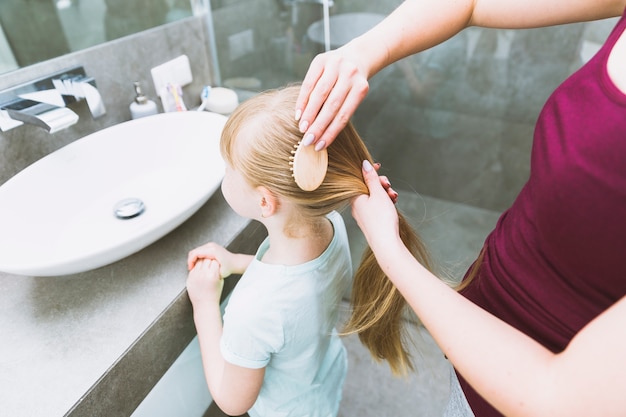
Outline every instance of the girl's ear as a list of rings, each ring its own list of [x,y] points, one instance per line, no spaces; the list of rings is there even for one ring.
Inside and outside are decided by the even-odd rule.
[[[265,218],[269,217],[273,215],[277,212],[279,205],[279,200],[277,196],[264,186],[258,186],[257,190],[259,194],[259,206],[261,210],[261,217]]]

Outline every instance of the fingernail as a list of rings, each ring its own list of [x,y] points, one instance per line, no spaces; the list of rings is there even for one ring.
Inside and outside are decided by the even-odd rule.
[[[319,151],[323,149],[324,149],[325,145],[325,141],[319,141],[315,146],[315,151]]]
[[[371,164],[368,160],[364,160],[363,163],[363,169],[367,172],[371,172],[373,170],[373,166]]]
[[[299,125],[299,129],[301,133],[303,133],[308,129],[309,125],[308,121],[304,120]]]
[[[298,121],[299,121],[302,114],[302,113],[301,109],[297,109],[295,113],[295,120]]]
[[[305,135],[302,141],[302,145],[304,146],[308,146],[312,144],[314,142],[315,138],[315,136],[311,133],[307,133],[309,134]]]

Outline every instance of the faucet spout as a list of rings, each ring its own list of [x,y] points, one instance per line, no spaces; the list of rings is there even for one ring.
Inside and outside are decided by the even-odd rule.
[[[6,131],[25,123],[41,127],[51,133],[67,128],[77,122],[79,116],[66,105],[85,100],[94,119],[103,116],[106,112],[102,98],[95,84],[94,78],[87,76],[82,66],[70,68],[5,90],[0,91],[0,131]]]
[[[2,107],[12,119],[43,128],[51,134],[75,124],[78,120],[78,115],[67,107],[60,107],[49,104],[26,99],[19,99]]]

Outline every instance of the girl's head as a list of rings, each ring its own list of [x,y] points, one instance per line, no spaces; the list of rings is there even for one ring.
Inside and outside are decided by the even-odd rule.
[[[251,98],[241,104],[228,119],[223,131],[221,141],[221,153],[232,173],[227,173],[246,186],[230,187],[230,192],[243,194],[256,189],[265,189],[295,206],[298,214],[296,223],[323,216],[334,210],[340,210],[349,205],[353,197],[369,192],[362,175],[362,162],[366,159],[373,162],[362,140],[350,123],[341,131],[328,149],[328,168],[326,176],[321,185],[314,191],[302,191],[294,180],[289,162],[293,151],[302,137],[293,113],[300,86],[294,86],[267,91]],[[346,333],[357,333],[374,358],[387,360],[395,373],[402,373],[412,367],[402,329],[403,312],[406,308],[406,302],[380,268],[371,250],[367,247],[353,280],[351,305],[352,313],[346,327]],[[428,266],[429,262],[425,248],[404,218],[399,214],[400,236],[405,244],[422,264]],[[255,209],[241,204],[248,212]]]
[[[361,170],[362,160],[371,158],[360,137],[350,124],[343,130],[328,149],[328,170],[322,185],[313,191],[303,191],[296,184],[289,164],[292,153],[302,136],[293,115],[293,111],[300,87],[295,85],[280,89],[263,92],[241,104],[229,118],[223,130],[221,142],[221,153],[227,164],[241,175],[251,187],[264,187],[274,193],[281,199],[287,200],[296,205],[304,217],[316,217],[323,216],[334,210],[340,210],[349,204],[352,197],[369,192],[363,181]]]

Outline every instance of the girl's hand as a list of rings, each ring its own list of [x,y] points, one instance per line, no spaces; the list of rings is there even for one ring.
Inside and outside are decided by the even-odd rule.
[[[218,261],[210,259],[201,259],[194,263],[196,264],[189,273],[186,284],[188,294],[191,301],[194,306],[201,305],[207,303],[215,303],[219,304],[221,295],[223,288],[223,280],[220,276],[220,265]]]
[[[188,270],[191,271],[199,260],[210,259],[217,260],[220,267],[219,271],[222,279],[236,272],[236,259],[237,255],[229,251],[220,245],[213,242],[210,242],[192,250],[188,253],[187,264]]]
[[[296,120],[300,120],[300,130],[304,134],[302,143],[306,146],[315,143],[315,149],[319,150],[328,147],[339,133],[347,124],[358,106],[368,93],[369,87],[366,72],[360,68],[357,57],[350,57],[349,49],[344,47],[318,55],[312,61],[303,81],[300,93],[296,103]]]
[[[393,249],[395,243],[403,244],[400,239],[399,234],[398,215],[394,203],[387,190],[383,187],[381,179],[377,174],[375,168],[367,161],[363,161],[363,175],[370,192],[369,196],[364,194],[355,198],[352,203],[352,214],[360,228],[363,232],[370,247],[377,256],[383,251]]]

